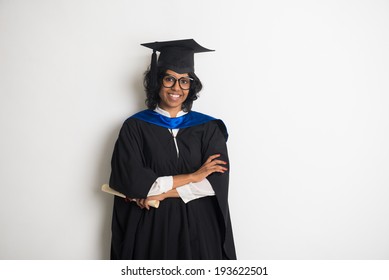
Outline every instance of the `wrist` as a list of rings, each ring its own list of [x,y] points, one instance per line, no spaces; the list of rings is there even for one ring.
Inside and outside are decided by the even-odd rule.
[[[187,174],[175,175],[173,177],[173,189],[177,188],[195,181],[195,177],[193,173],[189,173],[191,174]]]
[[[187,174],[188,176],[187,182],[188,184],[194,182],[195,182],[195,177],[194,173],[189,173],[191,174]]]

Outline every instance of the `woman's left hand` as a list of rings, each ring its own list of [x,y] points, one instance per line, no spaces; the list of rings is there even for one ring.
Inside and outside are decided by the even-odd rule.
[[[153,196],[150,196],[144,199],[136,199],[136,202],[138,206],[142,209],[146,208],[148,210],[150,209],[150,205],[149,207],[148,202],[153,200],[162,201],[167,198],[179,198],[179,195],[176,189],[171,189],[173,190],[169,190],[168,192]]]
[[[144,199],[136,199],[136,202],[138,206],[142,209],[146,208],[148,210],[150,209],[149,202],[150,201],[154,200],[161,201],[165,199],[166,197],[165,198],[164,194],[159,194],[161,195],[150,196]]]

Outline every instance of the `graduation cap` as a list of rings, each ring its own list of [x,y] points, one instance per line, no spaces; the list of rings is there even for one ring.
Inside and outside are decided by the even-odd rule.
[[[194,53],[207,52],[214,51],[201,46],[195,40],[191,39],[187,39],[183,40],[166,41],[158,42],[146,43],[140,44],[153,50],[150,68],[151,76],[155,83],[157,77],[157,68],[169,69],[180,74],[185,73],[194,72]],[[156,52],[161,52],[157,62],[157,57]]]
[[[169,69],[181,74],[183,73],[194,72],[194,53],[206,52],[215,51],[203,47],[196,42],[195,40],[191,39],[187,39],[183,40],[179,40],[158,42],[140,44],[153,50],[152,61],[151,67],[155,66],[162,67],[166,69]],[[156,51],[159,51],[160,53],[157,64],[156,62]]]

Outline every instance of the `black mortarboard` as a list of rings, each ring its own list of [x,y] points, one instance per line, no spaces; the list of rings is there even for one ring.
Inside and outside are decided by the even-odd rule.
[[[183,40],[180,40],[157,42],[140,44],[153,50],[152,60],[150,68],[153,72],[155,66],[161,67],[165,69],[169,69],[181,74],[183,73],[194,72],[194,53],[214,51],[203,47],[196,42],[195,40],[191,39],[187,39]],[[157,63],[156,55],[156,51],[160,51],[160,54]]]

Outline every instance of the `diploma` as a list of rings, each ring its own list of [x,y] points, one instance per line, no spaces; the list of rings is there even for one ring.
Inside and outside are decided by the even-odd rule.
[[[127,199],[131,201],[135,201],[137,200],[128,198],[123,194],[111,188],[108,184],[104,184],[103,186],[102,184],[101,190],[104,192],[114,195]],[[152,207],[157,208],[159,207],[159,203],[161,203],[157,200],[150,200],[149,202],[148,200],[148,205]]]

